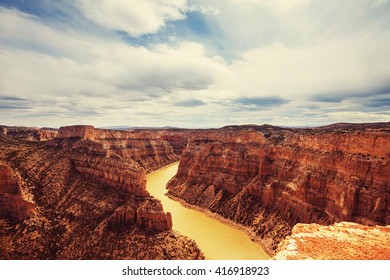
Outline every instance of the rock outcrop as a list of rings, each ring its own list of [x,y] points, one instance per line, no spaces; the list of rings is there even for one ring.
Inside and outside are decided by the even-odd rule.
[[[188,203],[200,206],[235,222],[246,226],[263,239],[263,243],[271,252],[276,250],[278,242],[282,241],[296,223],[313,223],[328,224],[340,221],[352,221],[370,225],[381,224],[390,224],[390,188],[389,184],[390,164],[390,123],[382,123],[374,127],[341,125],[334,127],[310,129],[287,129],[269,126],[234,126],[216,130],[209,130],[192,134],[181,157],[178,173],[168,184],[169,194],[184,200]]]
[[[110,221],[115,224],[126,226],[127,225],[133,225],[135,224],[141,228],[159,232],[163,231],[172,230],[172,218],[169,212],[165,213],[162,206],[160,201],[152,198],[145,198],[143,204],[140,200],[140,205],[137,209],[132,205],[123,205],[117,208],[114,212],[110,218]]]
[[[136,216],[136,221],[137,225],[141,227],[159,231],[169,230],[172,229],[172,218],[170,213],[164,213],[163,208],[161,202],[155,199],[149,199],[144,203],[137,209]]]
[[[16,173],[7,165],[1,162],[0,163],[0,217],[5,217],[22,221],[31,217],[34,215],[34,210],[35,206],[34,203],[27,201],[24,197],[21,190],[21,181],[20,176]]]
[[[93,140],[94,138],[94,132],[95,130],[93,126],[85,125],[74,125],[76,126],[72,126],[60,127],[60,128],[58,132],[57,138],[79,138],[85,140],[90,139],[88,140]]]
[[[274,259],[281,260],[299,260],[312,259],[343,260],[390,260],[390,226],[369,226],[348,222],[342,222],[328,226],[313,224],[296,224],[292,230],[292,234],[285,239],[280,245]]]

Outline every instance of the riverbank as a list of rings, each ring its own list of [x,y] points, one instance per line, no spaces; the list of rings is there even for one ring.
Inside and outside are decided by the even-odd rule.
[[[242,231],[254,242],[261,246],[270,259],[273,255],[272,249],[270,249],[272,244],[272,239],[267,243],[267,239],[263,239],[258,236],[249,228],[225,218],[218,214],[210,211],[201,207],[194,205],[188,203],[182,199],[167,193],[166,196],[175,201],[179,202],[183,206],[190,209],[198,211],[213,219]]]

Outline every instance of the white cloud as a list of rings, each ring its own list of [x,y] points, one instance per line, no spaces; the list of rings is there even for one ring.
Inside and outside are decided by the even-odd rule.
[[[234,3],[242,4],[246,3],[257,4],[273,9],[274,11],[281,12],[285,12],[301,8],[306,6],[310,4],[313,0],[233,0]]]
[[[389,3],[389,0],[373,0],[372,6],[377,7],[381,7],[379,6],[385,5]]]
[[[121,0],[83,0],[78,2],[79,5],[87,18],[101,25],[111,29],[123,30],[134,36],[138,36],[144,34],[157,32],[160,28],[164,26],[166,21],[182,19],[185,17],[181,10],[186,8],[186,0],[159,0],[129,0],[125,1]]]
[[[331,94],[369,92],[379,88],[388,86],[390,74],[390,66],[385,58],[389,56],[390,44],[390,32],[382,34],[381,41],[374,37],[351,38],[297,48],[284,46],[280,44],[276,44],[266,47],[251,50],[242,54],[242,59],[233,63],[232,68],[237,78],[230,87],[237,92],[246,92],[259,95],[281,95],[282,97],[309,96],[320,94]]]
[[[50,125],[55,126],[76,123],[90,123],[96,125],[168,125],[192,127],[247,123],[269,123],[279,125],[318,125],[338,121],[387,121],[389,116],[388,95],[374,96],[378,90],[389,87],[390,66],[387,62],[390,55],[390,18],[385,16],[389,8],[383,1],[362,0],[350,1],[324,1],[206,0],[182,1],[101,1],[77,1],[83,13],[92,21],[106,27],[87,34],[84,28],[58,28],[67,24],[58,24],[15,10],[0,8],[0,65],[8,71],[0,71],[0,98],[10,96],[22,99],[4,99],[8,103],[0,108],[0,118],[19,125]],[[187,33],[185,41],[178,33],[158,33],[168,21],[183,18],[182,10],[201,13],[207,32],[193,37]],[[159,43],[137,46],[125,41],[109,29],[121,29],[134,36],[155,32],[152,36]],[[229,64],[222,57],[209,54],[228,54]],[[205,36],[205,44],[195,41]],[[185,27],[191,29],[193,22],[189,21]],[[171,42],[162,36],[175,37]],[[215,43],[213,51],[206,47]],[[377,107],[382,100],[385,105]]]
[[[78,33],[57,30],[45,25],[42,21],[25,13],[1,8],[0,13],[0,33],[2,37],[0,44],[0,64],[7,70],[0,73],[0,96],[12,96],[28,100],[29,109],[18,110],[21,115],[32,114],[39,111],[43,115],[51,113],[65,119],[72,115],[76,118],[85,110],[85,115],[118,114],[120,108],[131,109],[138,106],[149,106],[148,100],[159,99],[164,95],[185,91],[194,92],[207,89],[229,73],[220,57],[208,57],[202,45],[194,42],[183,42],[174,47],[163,44],[156,45],[149,48],[131,46],[119,40],[108,40]],[[114,109],[110,109],[109,103]]]

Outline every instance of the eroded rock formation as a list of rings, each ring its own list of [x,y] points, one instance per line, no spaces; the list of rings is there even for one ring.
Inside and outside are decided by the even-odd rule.
[[[369,226],[348,222],[342,222],[328,226],[313,224],[298,224],[293,227],[291,235],[286,238],[280,245],[274,259],[281,260],[325,259],[332,260],[390,260],[390,226]]]
[[[200,206],[235,222],[247,226],[262,239],[269,251],[275,251],[279,242],[290,233],[292,226],[299,222],[328,224],[339,221],[353,221],[365,224],[390,224],[390,188],[389,184],[390,164],[390,123],[384,123],[374,126],[356,126],[340,125],[333,127],[310,129],[286,129],[269,126],[248,126],[228,127],[217,130],[210,130],[191,135],[188,144],[181,157],[178,173],[170,182],[168,186],[170,196],[183,199],[188,203]]]
[[[172,229],[172,218],[170,213],[164,213],[162,207],[161,202],[155,199],[149,199],[144,203],[137,209],[136,216],[136,222],[138,226],[154,230],[158,230],[162,231]]]
[[[21,186],[21,179],[19,175],[12,170],[9,166],[5,164],[0,161],[0,217],[5,217],[22,221],[31,217],[34,215],[35,204],[27,200],[22,193]]]

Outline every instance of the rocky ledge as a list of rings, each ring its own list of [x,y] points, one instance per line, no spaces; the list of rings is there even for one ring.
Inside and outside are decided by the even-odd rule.
[[[295,225],[290,236],[288,236],[284,242],[282,242],[274,259],[281,260],[327,259],[330,260],[390,260],[390,226],[369,226],[348,222],[342,222],[327,226],[315,224],[299,224]]]

